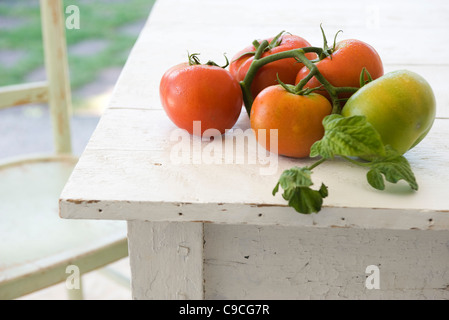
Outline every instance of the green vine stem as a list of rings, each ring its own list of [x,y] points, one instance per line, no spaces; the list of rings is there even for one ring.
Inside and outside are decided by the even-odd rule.
[[[358,166],[369,168],[372,166],[372,162],[363,162],[355,160],[350,157],[346,156],[340,156],[347,161],[352,163]],[[315,162],[311,165],[306,167],[307,169],[311,171],[318,166],[329,159],[327,158],[321,158]]]
[[[317,47],[306,47],[298,49],[294,49],[262,57],[263,53],[269,44],[268,41],[264,40],[259,45],[255,53],[254,58],[244,79],[240,83],[243,95],[243,99],[247,113],[250,117],[251,112],[251,108],[254,101],[250,88],[258,70],[263,66],[267,64],[281,59],[294,58],[299,62],[304,64],[310,71],[308,75],[296,85],[295,90],[296,92],[300,92],[306,83],[314,76],[328,92],[331,98],[333,109],[331,114],[337,114],[341,113],[341,107],[338,94],[345,92],[355,93],[360,88],[354,87],[336,87],[329,83],[319,71],[315,64],[304,55],[307,53],[315,53],[319,56],[324,53],[324,49]]]
[[[190,66],[195,65],[202,65],[198,57],[199,53],[195,53],[191,54],[188,51],[188,61]],[[226,61],[225,65],[221,66],[220,66],[216,63],[215,62],[210,60],[206,63],[203,65],[214,66],[219,67],[224,69],[228,67],[229,65],[229,61],[226,55],[224,55]]]
[[[329,159],[326,158],[323,158],[319,159],[319,160],[315,162],[311,165],[307,167],[306,168],[311,171],[316,167],[321,164],[327,160]]]

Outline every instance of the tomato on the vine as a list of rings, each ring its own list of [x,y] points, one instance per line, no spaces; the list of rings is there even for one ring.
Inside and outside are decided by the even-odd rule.
[[[397,151],[402,154],[417,145],[427,134],[430,130],[434,121],[436,110],[435,98],[432,89],[426,80],[421,76],[413,72],[406,70],[397,70],[386,74],[362,87],[348,100],[342,111],[342,116],[364,115],[367,120],[379,133],[385,145],[390,145]]]
[[[162,106],[169,117],[178,127],[186,130],[191,134],[202,135],[206,129],[215,129],[223,133],[234,126],[241,112],[243,103],[241,89],[239,84],[230,73],[223,67],[219,67],[214,63],[200,64],[195,54],[189,57],[189,63],[182,63],[171,68],[163,75],[160,84],[160,95]],[[201,121],[201,132],[194,132],[193,121]]]
[[[293,58],[279,60],[269,63],[258,70],[251,86],[251,92],[254,98],[265,88],[269,86],[278,84],[277,75],[283,83],[294,84],[298,72],[304,65],[298,62]],[[286,34],[282,33],[273,38],[266,39],[270,44],[262,55],[264,57],[277,53],[310,46],[309,42],[302,38],[296,35]],[[245,77],[251,64],[254,59],[254,54],[257,49],[253,44],[235,54],[231,62],[229,70],[238,81],[242,81]],[[316,58],[316,53],[308,53],[306,56],[310,59]]]
[[[250,118],[251,126],[259,143],[267,150],[286,156],[300,158],[309,156],[311,146],[323,137],[324,133],[324,128],[322,122],[325,116],[329,115],[332,111],[332,107],[329,101],[321,95],[315,93],[301,94],[297,94],[289,92],[280,85],[267,87],[256,97],[252,106]],[[277,150],[270,138],[272,129],[277,130]],[[265,137],[260,136],[264,131],[258,129],[265,129],[265,133]]]
[[[315,63],[320,73],[335,87],[360,87],[360,76],[364,67],[373,79],[377,79],[384,74],[383,65],[380,57],[376,50],[370,45],[359,40],[351,39],[346,39],[335,44],[334,48],[329,49],[328,55],[321,60]],[[297,74],[295,84],[297,84],[308,75],[310,71],[307,67],[303,67]],[[305,84],[304,88],[316,88],[322,84],[314,77]],[[324,88],[315,91],[330,99],[329,95]],[[342,93],[337,97],[341,99],[350,97],[351,93]]]

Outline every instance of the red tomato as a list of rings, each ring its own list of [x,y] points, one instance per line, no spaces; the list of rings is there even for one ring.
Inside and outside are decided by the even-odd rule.
[[[325,116],[331,114],[332,107],[329,101],[324,97],[315,93],[311,93],[307,95],[299,95],[291,93],[279,85],[267,87],[256,97],[252,106],[250,120],[252,129],[254,129],[257,140],[264,148],[272,152],[276,152],[270,139],[270,129],[278,129],[277,153],[283,155],[291,157],[300,158],[309,156],[311,145],[322,138],[324,134],[324,128],[322,122]],[[266,136],[262,139],[260,135],[265,133],[258,129],[265,129]]]
[[[378,54],[373,47],[368,44],[358,40],[349,39],[343,40],[337,43],[334,50],[331,55],[316,63],[320,73],[334,86],[339,87],[360,87],[360,76],[364,66],[370,74],[373,80],[379,78],[384,74],[382,62]],[[308,67],[303,67],[297,75],[295,84],[298,84],[300,80],[304,78],[308,75],[309,71]],[[303,88],[312,88],[319,87],[321,84],[314,76]],[[330,99],[329,95],[323,88],[314,92],[321,94]],[[349,93],[341,93],[338,98],[348,98],[352,95]]]
[[[259,69],[251,85],[251,91],[254,98],[260,91],[269,86],[278,84],[277,79],[277,75],[279,75],[280,80],[287,84],[294,84],[298,71],[304,66],[302,63],[298,63],[294,58],[288,58],[275,61],[265,65]],[[246,75],[251,64],[254,59],[254,55],[248,54],[244,55],[244,53],[253,52],[257,49],[252,45],[251,45],[236,54],[231,61],[230,67],[229,69],[231,73],[238,81],[242,81]],[[308,41],[296,35],[285,34],[279,38],[280,42],[277,46],[263,53],[262,57],[285,51],[311,46]],[[316,59],[316,53],[309,53],[305,55],[310,59]],[[274,39],[272,38],[266,40],[270,42]]]
[[[242,109],[242,92],[239,84],[228,71],[218,66],[204,65],[189,65],[189,63],[183,63],[170,68],[163,76],[160,83],[160,96],[163,107],[168,116],[178,127],[186,130],[191,134],[198,134],[193,132],[193,121],[201,121],[201,135],[208,129],[216,129],[223,133],[227,129],[231,129],[236,122]]]

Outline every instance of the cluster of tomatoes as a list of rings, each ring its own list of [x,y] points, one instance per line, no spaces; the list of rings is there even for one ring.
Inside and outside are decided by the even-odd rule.
[[[410,71],[400,70],[385,74],[381,58],[372,46],[359,40],[350,39],[335,42],[330,49],[325,41],[324,47],[306,51],[305,57],[317,68],[317,72],[335,88],[349,88],[354,90],[338,91],[337,99],[343,108],[338,111],[344,116],[364,115],[380,134],[384,143],[390,145],[402,154],[422,140],[432,126],[435,115],[435,99],[429,84],[420,76]],[[266,141],[264,147],[281,155],[299,158],[309,156],[311,146],[323,137],[324,131],[322,120],[334,111],[335,97],[331,97],[328,91],[316,76],[312,77],[310,67],[291,57],[270,62],[258,68],[250,84],[251,106],[246,106],[252,127],[259,141]],[[169,118],[178,126],[193,134],[193,121],[201,121],[201,134],[212,129],[221,134],[234,126],[242,110],[243,102],[242,87],[255,60],[280,53],[305,48],[313,48],[303,37],[282,32],[276,37],[265,39],[269,44],[259,56],[255,55],[261,42],[257,41],[235,54],[229,65],[221,67],[212,62],[201,64],[196,54],[189,55],[189,61],[173,67],[163,75],[160,85],[161,102]],[[270,148],[269,133],[270,129],[278,130],[277,151]],[[261,140],[257,135],[260,129],[266,129],[267,137]],[[365,75],[370,75],[368,84]]]

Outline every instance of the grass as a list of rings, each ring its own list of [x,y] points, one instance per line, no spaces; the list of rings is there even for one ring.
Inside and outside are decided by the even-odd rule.
[[[132,36],[117,32],[122,26],[145,19],[148,15],[155,0],[91,1],[72,1],[64,0],[64,7],[73,4],[78,6],[80,13],[80,29],[66,29],[67,43],[68,47],[79,42],[90,39],[102,39],[107,40],[109,44],[107,48],[99,53],[91,56],[77,56],[69,54],[69,65],[72,91],[95,80],[99,72],[105,68],[112,67],[121,67],[125,62],[129,51],[135,42],[138,35]],[[24,82],[30,72],[43,66],[43,50],[42,45],[40,13],[37,0],[31,1],[14,1],[0,2],[0,16],[16,19],[21,23],[15,28],[0,31],[0,50],[22,50],[26,52],[25,56],[13,67],[5,67],[0,65],[0,86]]]

